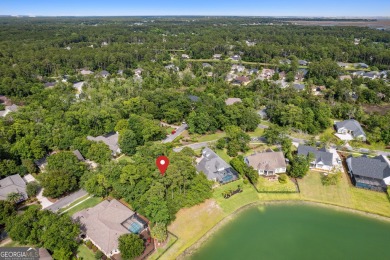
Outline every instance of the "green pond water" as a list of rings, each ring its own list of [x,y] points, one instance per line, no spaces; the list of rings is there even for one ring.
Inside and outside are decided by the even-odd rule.
[[[195,252],[190,258],[194,260],[223,259],[334,259],[370,259],[390,259],[390,222],[383,221],[347,212],[316,206],[296,204],[278,204],[250,208],[240,213],[232,220],[220,229]]]

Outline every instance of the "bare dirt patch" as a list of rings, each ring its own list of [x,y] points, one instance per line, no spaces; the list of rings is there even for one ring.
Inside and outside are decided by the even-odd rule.
[[[381,115],[385,115],[389,110],[390,112],[390,104],[385,104],[383,105],[364,105],[363,108],[364,112],[368,113],[369,114],[373,113],[377,113]]]

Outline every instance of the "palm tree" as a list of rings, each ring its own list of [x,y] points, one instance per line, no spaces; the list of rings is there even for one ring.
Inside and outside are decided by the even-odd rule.
[[[17,192],[12,192],[7,195],[7,200],[13,204],[15,204],[19,202],[22,198],[22,194],[21,194]]]

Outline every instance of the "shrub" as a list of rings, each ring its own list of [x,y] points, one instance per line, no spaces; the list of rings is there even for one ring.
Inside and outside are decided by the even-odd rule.
[[[85,243],[85,244],[90,250],[92,247],[92,242],[89,240],[88,239]]]
[[[104,254],[99,250],[95,253],[95,259],[99,260],[103,258]]]
[[[243,181],[244,184],[248,184],[249,183],[248,179],[245,178]]]
[[[93,252],[95,252],[99,249],[93,244],[91,249],[92,249]]]
[[[226,140],[225,138],[222,138],[218,139],[218,140],[216,144],[216,148],[219,149],[224,149],[226,145]]]
[[[26,188],[27,195],[31,198],[31,197],[35,197],[39,191],[41,187],[40,186],[37,182],[34,181],[32,182],[27,183]]]
[[[280,174],[278,178],[278,181],[283,184],[286,183],[287,183],[288,179],[288,178],[287,174]]]
[[[341,173],[335,173],[337,174],[333,174],[323,175],[321,179],[323,185],[326,186],[334,185],[338,184],[339,180],[341,176]]]

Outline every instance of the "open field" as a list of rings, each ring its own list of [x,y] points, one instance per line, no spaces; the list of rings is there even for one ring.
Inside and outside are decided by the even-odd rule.
[[[390,28],[390,20],[386,20],[366,21],[360,21],[362,20],[354,21],[337,21],[325,20],[321,21],[315,20],[292,20],[288,22],[299,25],[314,26],[355,26],[360,27],[381,28]]]

